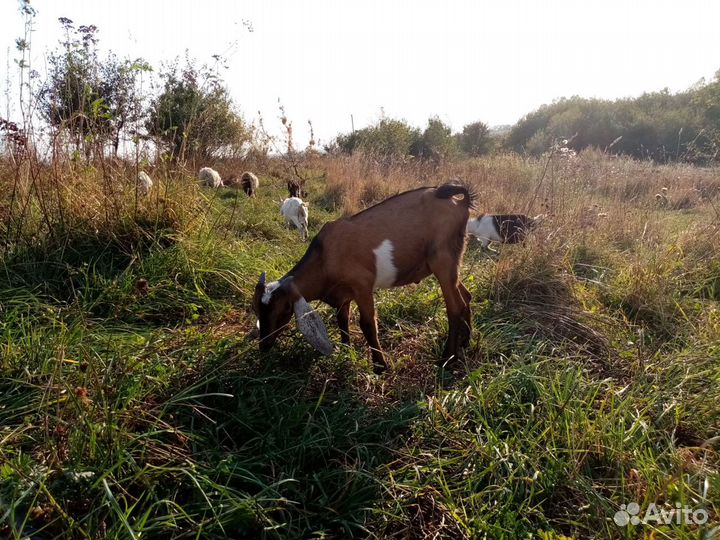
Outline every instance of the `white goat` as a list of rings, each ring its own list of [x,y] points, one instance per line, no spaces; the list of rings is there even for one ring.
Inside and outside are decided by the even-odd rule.
[[[220,174],[215,170],[209,167],[204,167],[200,169],[198,174],[198,178],[201,184],[208,187],[217,188],[222,187],[223,183]]]
[[[148,196],[153,185],[153,181],[147,173],[143,171],[139,171],[137,179],[137,191],[139,195],[144,196]]]
[[[294,224],[300,232],[303,240],[307,240],[308,226],[308,208],[307,204],[297,197],[291,197],[284,200],[280,203],[280,210],[282,215],[284,216],[286,225]]]

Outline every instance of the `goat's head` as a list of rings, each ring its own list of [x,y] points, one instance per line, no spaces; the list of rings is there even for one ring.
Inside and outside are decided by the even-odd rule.
[[[291,197],[301,197],[301,189],[300,185],[296,182],[292,181],[288,181],[287,186],[290,198]]]
[[[270,349],[279,335],[288,324],[294,313],[298,328],[307,341],[322,354],[329,355],[333,349],[333,345],[329,338],[326,328],[319,315],[312,308],[299,292],[293,282],[291,277],[287,277],[275,282],[266,284],[264,271],[256,285],[253,301],[253,308],[258,318],[260,349],[264,351]]]

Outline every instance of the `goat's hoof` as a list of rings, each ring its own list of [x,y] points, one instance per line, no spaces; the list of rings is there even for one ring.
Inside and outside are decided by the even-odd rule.
[[[373,360],[373,372],[378,375],[384,373],[388,368],[387,362],[383,362],[375,360],[374,362]]]

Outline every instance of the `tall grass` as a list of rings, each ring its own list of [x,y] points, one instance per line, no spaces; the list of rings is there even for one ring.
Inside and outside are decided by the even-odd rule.
[[[587,151],[572,160],[553,154],[537,161],[511,154],[438,165],[409,160],[377,161],[365,156],[315,157],[305,163],[312,235],[327,221],[361,209],[399,191],[458,178],[475,186],[480,211],[548,214],[541,227],[524,243],[484,255],[471,239],[461,274],[473,295],[474,333],[465,361],[438,372],[434,367],[446,331],[443,298],[435,281],[377,294],[380,334],[393,366],[383,377],[372,376],[362,335],[353,331],[353,344],[322,360],[293,332],[288,332],[273,352],[261,356],[249,336],[255,321],[248,304],[260,271],[275,279],[287,271],[306,249],[297,232],[283,227],[276,202],[285,194],[284,181],[263,168],[257,200],[231,189],[210,190],[197,187],[192,172],[160,166],[149,171],[156,183],[149,199],[136,196],[135,166],[118,161],[89,166],[67,161],[15,164],[0,159],[0,215],[3,225],[0,300],[0,536],[15,538],[660,538],[710,538],[717,534],[720,481],[717,437],[720,432],[720,333],[717,171],[677,165],[660,166]],[[612,516],[628,502],[671,509],[678,504],[708,510],[710,523],[616,526]],[[230,161],[217,167],[234,170],[243,165]],[[654,197],[665,186],[667,204]]]

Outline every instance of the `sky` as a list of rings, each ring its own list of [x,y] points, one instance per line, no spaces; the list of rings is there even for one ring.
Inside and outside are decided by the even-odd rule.
[[[720,67],[720,2],[715,0],[570,0],[403,1],[395,0],[206,0],[202,2],[186,0],[31,0],[37,13],[32,41],[32,65],[43,73],[47,55],[61,37],[59,17],[98,27],[101,53],[111,51],[121,57],[142,57],[155,67],[188,51],[198,61],[213,64],[212,54],[226,57],[228,69],[220,70],[233,98],[247,120],[256,121],[259,110],[272,133],[280,132],[278,99],[294,125],[296,144],[307,144],[307,119],[311,119],[321,145],[351,128],[351,114],[357,129],[376,121],[384,114],[423,127],[429,117],[437,116],[456,131],[478,119],[491,126],[515,123],[525,114],[562,96],[576,96],[615,99],[667,88],[682,92],[703,77],[710,80]],[[7,79],[14,77],[15,41],[24,31],[16,0],[1,0],[0,5],[0,63],[2,87],[0,114],[6,114]]]

